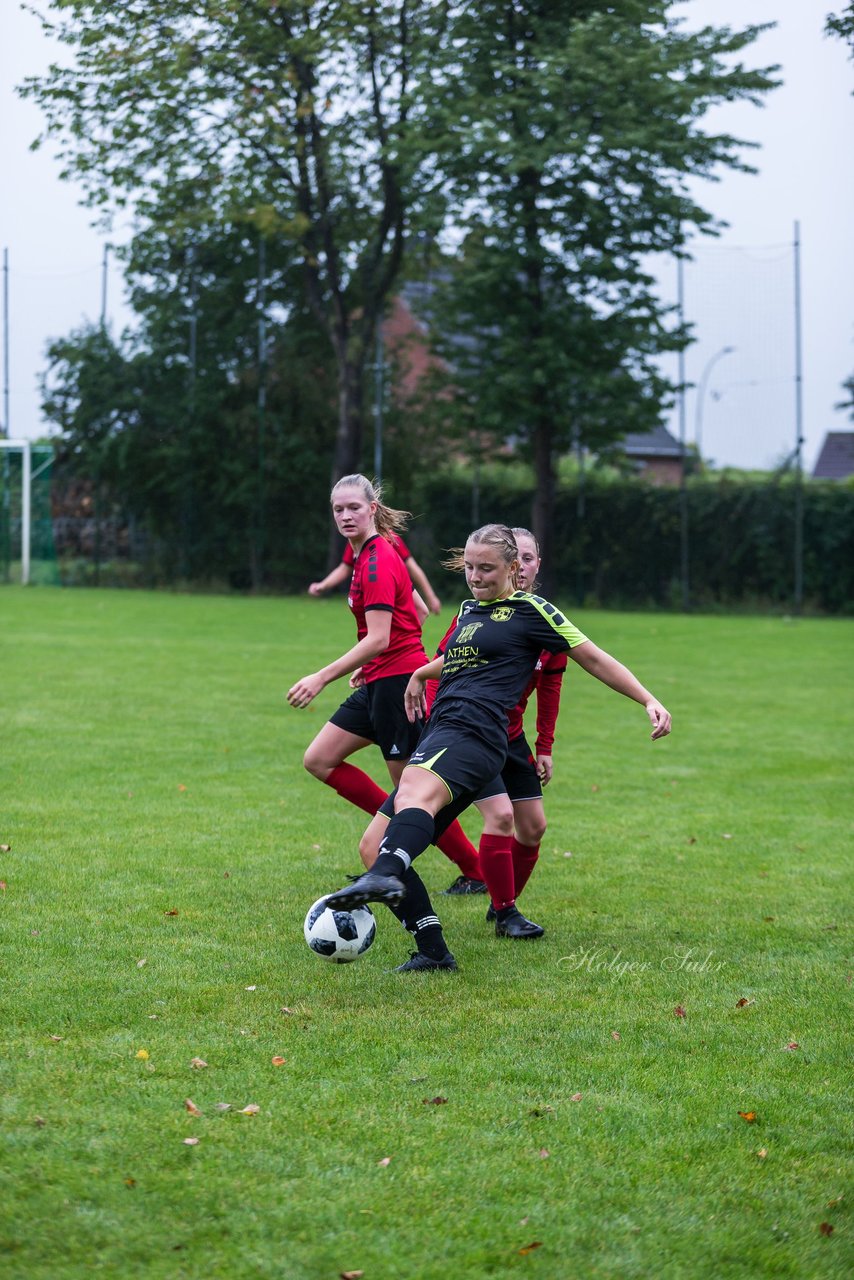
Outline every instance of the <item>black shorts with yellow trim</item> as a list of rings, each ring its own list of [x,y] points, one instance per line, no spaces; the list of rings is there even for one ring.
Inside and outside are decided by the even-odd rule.
[[[404,703],[404,692],[411,676],[405,674],[381,677],[357,689],[347,698],[330,718],[330,722],[345,731],[374,743],[379,747],[385,760],[405,760],[409,758],[422,733],[422,722],[411,724],[407,718]]]
[[[484,786],[501,771],[508,749],[506,732],[492,722],[473,722],[471,704],[461,701],[446,704],[431,716],[416,749],[410,757],[409,766],[427,769],[443,781],[449,793],[449,801],[455,802],[465,799],[465,805],[470,804]]]

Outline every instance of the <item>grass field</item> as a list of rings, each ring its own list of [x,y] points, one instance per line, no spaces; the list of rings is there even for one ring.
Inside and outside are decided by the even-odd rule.
[[[0,1270],[4,1280],[109,1276],[399,1280],[480,1280],[487,1277],[847,1277],[854,1273],[850,1037],[853,959],[850,937],[854,622],[576,613],[573,620],[636,671],[674,713],[673,737],[652,745],[643,711],[574,668],[566,681],[542,858],[522,905],[548,932],[542,943],[498,941],[484,921],[484,898],[435,899],[461,972],[422,976],[389,973],[408,953],[407,937],[381,907],[376,945],[357,965],[334,967],[313,956],[301,938],[305,908],[355,869],[363,816],[301,770],[301,751],[345,691],[334,685],[305,712],[286,707],[285,689],[350,643],[352,624],[342,601],[240,599],[4,587],[0,592],[2,769],[0,932],[2,936]],[[432,891],[444,888],[456,872],[434,849],[418,865]],[[383,765],[362,753],[377,780]]]

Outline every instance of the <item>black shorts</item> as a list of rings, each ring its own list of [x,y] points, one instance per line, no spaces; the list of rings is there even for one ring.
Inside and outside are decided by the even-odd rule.
[[[408,760],[423,730],[421,721],[411,724],[407,718],[404,703],[404,692],[411,676],[404,674],[378,678],[357,689],[347,698],[330,718],[329,722],[352,734],[377,744],[386,760]]]
[[[419,767],[429,770],[444,782],[451,802],[464,801],[463,807],[472,802],[486,783],[500,773],[506,757],[508,746],[506,731],[491,721],[473,722],[471,704],[450,702],[430,717],[416,750],[412,754],[409,767]]]
[[[500,775],[485,785],[474,801],[476,803],[506,792],[512,803],[542,798],[543,792],[536,766],[536,761],[524,734],[520,734],[510,742],[506,759]]]

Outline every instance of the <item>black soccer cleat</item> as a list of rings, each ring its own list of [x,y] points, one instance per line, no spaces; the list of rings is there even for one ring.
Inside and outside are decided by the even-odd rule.
[[[412,952],[409,960],[403,964],[394,968],[392,972],[424,972],[438,970],[456,971],[458,967],[454,957],[450,952],[446,952],[444,956],[438,959],[431,958],[420,951]]]
[[[496,918],[495,933],[497,937],[506,937],[518,940],[526,940],[542,937],[545,931],[543,927],[527,919],[514,907],[510,913],[502,919]]]
[[[405,895],[405,886],[397,877],[382,875],[369,870],[343,888],[327,896],[325,904],[333,910],[350,910],[370,902],[380,902],[390,905],[400,902]]]
[[[486,885],[484,881],[461,875],[444,891],[442,891],[444,895],[449,896],[477,894],[486,893]]]

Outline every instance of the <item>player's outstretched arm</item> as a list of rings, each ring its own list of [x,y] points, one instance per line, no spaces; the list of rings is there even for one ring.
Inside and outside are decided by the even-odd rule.
[[[343,561],[321,581],[311,583],[308,588],[308,593],[314,596],[319,596],[345,581],[352,571]]]
[[[659,739],[670,733],[672,725],[671,715],[661,703],[641,684],[630,670],[605,651],[588,640],[570,649],[570,656],[589,673],[611,688],[645,707],[652,726],[652,739]]]
[[[356,645],[327,666],[298,680],[288,691],[287,700],[293,707],[304,708],[331,682],[361,667],[388,647],[390,637],[391,613],[383,610],[374,610],[367,613],[366,618],[368,632]]]
[[[415,588],[421,595],[432,613],[438,615],[441,611],[441,602],[432,587],[425,572],[411,554],[405,562]]]

